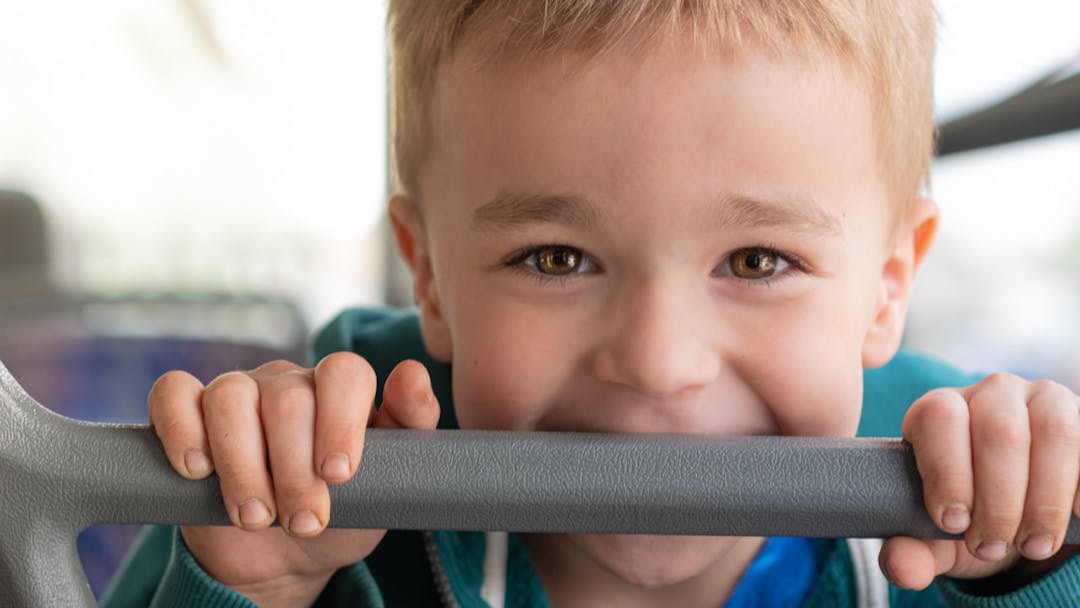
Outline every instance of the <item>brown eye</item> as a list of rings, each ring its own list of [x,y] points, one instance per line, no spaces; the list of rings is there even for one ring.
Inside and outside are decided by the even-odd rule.
[[[581,261],[581,256],[578,250],[567,247],[544,247],[535,252],[535,266],[540,273],[551,275],[566,275],[577,271]]]
[[[780,258],[775,252],[768,249],[758,248],[750,248],[737,251],[730,255],[729,263],[732,274],[738,278],[754,280],[770,277],[776,272],[780,263]]]

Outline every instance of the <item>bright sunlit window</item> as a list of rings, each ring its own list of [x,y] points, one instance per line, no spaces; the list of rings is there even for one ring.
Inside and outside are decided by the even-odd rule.
[[[1080,130],[948,156],[937,161],[932,171],[933,193],[942,210],[942,221],[936,246],[929,255],[918,282],[909,325],[907,345],[937,354],[972,371],[1008,370],[1034,376],[1048,376],[1080,387]],[[1080,4],[1040,0],[1022,5],[945,0],[938,3],[942,18],[936,87],[939,118],[947,120],[998,101],[1073,60],[1073,70],[1080,66]]]
[[[0,186],[28,191],[41,201],[49,221],[53,279],[65,289],[88,291],[214,291],[267,293],[293,298],[314,324],[348,303],[380,301],[382,294],[383,247],[376,228],[383,211],[386,179],[384,3],[339,0],[314,4],[272,0],[102,0],[98,1],[18,0],[0,5]]]

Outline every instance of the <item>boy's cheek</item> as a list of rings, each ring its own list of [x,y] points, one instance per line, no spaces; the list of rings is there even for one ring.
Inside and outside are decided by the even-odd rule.
[[[828,436],[841,437],[854,436],[861,414],[862,388],[862,371],[856,354],[834,352],[831,356],[819,346],[811,348],[790,351],[785,355],[791,361],[788,365],[757,382],[764,400],[769,406],[780,434],[799,436]]]
[[[470,335],[470,340],[459,340],[456,345],[453,372],[453,389],[456,415],[462,428],[513,429],[530,429],[542,412],[543,404],[555,401],[554,388],[563,384],[568,373],[566,360],[572,356],[567,352],[553,352],[532,332],[522,330],[526,323],[510,323],[500,322],[499,327],[504,329],[517,327],[517,331],[485,332],[481,329]]]
[[[752,332],[731,356],[738,366],[737,373],[756,389],[770,409],[780,432],[787,435],[828,436],[853,436],[857,428],[862,406],[862,332],[865,327],[858,319],[864,315],[857,302],[838,290],[808,302],[797,303],[792,308],[774,316],[775,322],[760,324],[767,329]]]

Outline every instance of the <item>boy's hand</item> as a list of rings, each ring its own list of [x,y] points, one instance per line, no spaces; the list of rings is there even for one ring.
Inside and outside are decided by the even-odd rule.
[[[1080,476],[1080,397],[1059,384],[1047,381],[1031,382],[1006,374],[995,374],[968,388],[934,390],[913,404],[903,422],[903,437],[913,446],[918,469],[924,484],[925,504],[933,521],[945,532],[964,534],[964,541],[925,541],[904,537],[887,539],[879,559],[884,573],[900,588],[925,589],[939,573],[958,578],[983,578],[1002,573],[1000,589],[1015,588],[1040,576],[1060,561],[1047,559],[1059,553],[1071,514],[1080,512],[1077,493]],[[1071,546],[1060,555],[1076,553]]]
[[[257,602],[260,606],[311,605],[335,570],[366,557],[382,538],[382,530],[333,530],[322,533],[331,512],[327,483],[340,484],[352,477],[360,463],[366,427],[435,429],[440,411],[425,368],[416,361],[401,362],[386,379],[382,408],[375,410],[376,376],[367,362],[353,353],[334,353],[310,370],[280,360],[251,371],[224,374],[205,386],[186,372],[168,372],[156,382],[148,398],[150,419],[175,470],[189,479],[200,479],[217,470],[225,506],[235,527],[182,527],[183,539],[201,566],[214,578]],[[277,517],[282,527],[268,528]]]

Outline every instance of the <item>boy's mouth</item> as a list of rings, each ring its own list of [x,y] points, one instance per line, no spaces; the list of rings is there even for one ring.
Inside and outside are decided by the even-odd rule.
[[[641,435],[665,435],[735,437],[750,436],[774,436],[782,434],[776,429],[769,429],[748,425],[734,425],[721,420],[704,421],[690,420],[657,419],[640,422],[628,417],[613,416],[608,419],[596,421],[577,421],[567,424],[549,424],[543,419],[531,430],[542,432],[593,433],[606,434]]]

